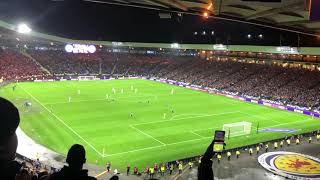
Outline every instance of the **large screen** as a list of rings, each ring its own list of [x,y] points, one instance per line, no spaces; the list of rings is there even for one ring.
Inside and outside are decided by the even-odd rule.
[[[76,44],[67,44],[65,47],[65,51],[69,53],[95,53],[96,51],[96,47],[94,45],[90,45]]]

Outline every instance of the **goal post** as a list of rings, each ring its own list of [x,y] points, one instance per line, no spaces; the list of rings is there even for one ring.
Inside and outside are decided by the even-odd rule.
[[[227,132],[225,133],[228,134],[228,137],[232,137],[246,135],[251,133],[251,131],[252,123],[250,122],[243,121],[241,122],[232,123],[224,124],[223,126],[223,130]]]

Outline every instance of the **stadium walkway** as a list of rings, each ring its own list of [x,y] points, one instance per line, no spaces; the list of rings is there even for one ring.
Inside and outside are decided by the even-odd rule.
[[[214,161],[214,165],[213,169],[214,169],[215,180],[286,180],[286,178],[275,175],[261,167],[257,160],[257,155],[250,156],[247,152],[242,151],[239,159],[236,159],[234,151],[232,155],[231,161],[227,161],[226,155],[224,155],[219,165],[216,159]],[[306,139],[299,145],[295,145],[294,142],[290,147],[286,147],[278,149],[278,151],[284,151],[295,152],[309,155],[320,158],[320,141],[318,142],[314,140],[310,145]],[[185,173],[180,177],[176,180],[197,180],[197,166],[190,171]],[[260,154],[264,153],[264,149],[260,149]],[[269,152],[274,150],[270,146]]]

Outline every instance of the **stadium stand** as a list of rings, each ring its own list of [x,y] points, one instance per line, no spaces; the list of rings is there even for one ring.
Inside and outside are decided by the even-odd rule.
[[[45,75],[45,72],[42,71],[40,67],[39,67],[28,58],[20,53],[16,51],[8,49],[0,49],[0,77],[2,77],[6,80],[11,80],[28,79],[32,77],[41,76]]]
[[[68,54],[62,51],[52,50],[46,51],[28,51],[28,53],[53,74],[105,74],[113,76],[142,76],[164,78],[217,89],[234,93],[244,96],[248,96],[267,99],[295,106],[305,107],[307,109],[319,110],[319,95],[320,77],[318,71],[313,71],[299,67],[284,67],[272,64],[259,64],[235,61],[227,58],[223,60],[205,60],[199,57],[158,55],[149,55],[122,53],[99,52],[93,55]],[[34,66],[29,65],[30,74],[39,73]]]
[[[198,56],[180,56],[163,54],[157,55],[151,55],[131,53],[114,53],[105,51],[101,51],[95,54],[86,55],[82,54],[68,54],[61,50],[27,50],[27,52],[21,52],[17,49],[12,49],[2,48],[0,51],[0,76],[7,80],[30,80],[36,78],[40,78],[48,75],[41,67],[41,66],[48,70],[51,74],[56,75],[80,74],[87,75],[91,74],[102,75],[106,75],[115,77],[122,76],[140,76],[164,78],[216,89],[240,95],[267,99],[281,103],[296,106],[304,107],[309,110],[320,111],[320,80],[319,71],[306,69],[301,67],[285,67],[275,64],[267,64],[251,63],[248,61],[242,61],[246,58],[240,58],[236,60],[233,58],[226,58],[220,59],[217,57],[211,60],[207,60]],[[24,170],[18,173],[19,179],[28,175],[34,177],[31,179],[38,179],[51,173],[57,171],[53,168],[44,166],[36,160],[28,161],[23,156],[20,160],[20,164],[23,164]],[[173,163],[173,174],[179,175],[179,164],[183,163],[185,170],[188,166],[189,159],[182,162],[170,162],[165,164],[166,168],[166,173],[163,178],[170,177],[170,167]],[[134,175],[142,174],[145,177],[149,177],[151,172],[160,167],[152,167],[140,172],[131,170]],[[156,172],[154,177],[161,178],[161,173]],[[35,61],[32,60],[23,53],[30,55]]]

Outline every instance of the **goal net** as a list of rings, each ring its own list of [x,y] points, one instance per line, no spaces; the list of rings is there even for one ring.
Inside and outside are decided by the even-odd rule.
[[[223,130],[227,132],[225,133],[230,136],[228,137],[233,137],[237,136],[246,135],[251,133],[251,129],[252,123],[243,121],[245,122],[241,122],[225,124],[223,126]]]

